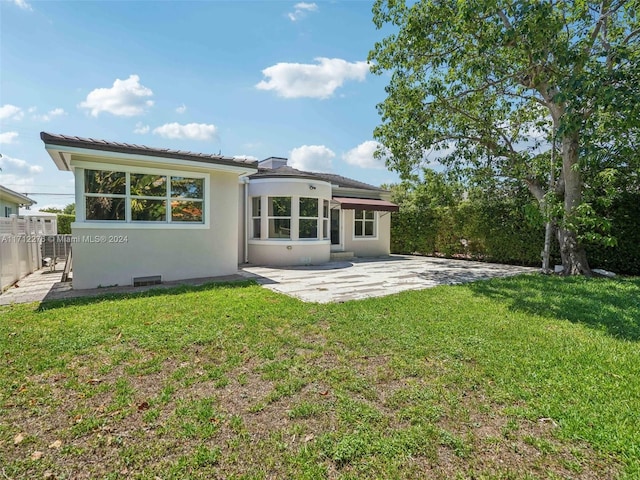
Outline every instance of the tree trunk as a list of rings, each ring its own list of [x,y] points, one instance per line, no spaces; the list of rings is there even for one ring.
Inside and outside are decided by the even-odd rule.
[[[573,133],[565,136],[562,140],[562,175],[564,182],[564,222],[558,229],[558,238],[563,267],[563,275],[581,275],[592,276],[591,270],[588,264],[586,252],[583,246],[579,243],[576,232],[566,228],[582,201],[582,182],[581,175],[578,165],[578,133]]]
[[[559,244],[563,267],[562,275],[580,275],[591,276],[592,272],[588,264],[586,252],[583,247],[579,245],[575,232],[562,228],[557,228],[557,236]]]

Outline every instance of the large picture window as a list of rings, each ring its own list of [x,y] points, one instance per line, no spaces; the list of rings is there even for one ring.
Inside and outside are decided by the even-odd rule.
[[[89,221],[117,221],[171,223],[177,222],[186,223],[203,223],[204,195],[204,178],[198,178],[153,174],[133,173],[87,169],[84,174],[85,192],[85,219]]]
[[[268,197],[268,222],[269,228],[268,233],[268,238],[291,238],[291,197]]]
[[[377,229],[376,222],[376,212],[363,210],[361,211],[356,211],[354,219],[354,236],[357,238],[375,237]]]
[[[313,198],[299,197],[299,238],[304,239],[318,239],[318,198]]]

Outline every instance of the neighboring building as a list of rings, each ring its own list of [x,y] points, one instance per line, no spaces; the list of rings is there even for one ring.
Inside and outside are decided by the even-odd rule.
[[[287,166],[286,159],[272,157],[259,163],[218,155],[209,155],[52,134],[42,132],[41,137],[48,152],[60,170],[73,171],[75,178],[76,220],[73,224],[73,286],[78,289],[235,274],[239,263],[274,265],[320,264],[329,261],[333,252],[344,252],[348,255],[365,256],[388,255],[390,242],[390,213],[399,208],[388,201],[390,192],[333,174],[303,172]]]
[[[8,217],[11,215],[19,215],[19,207],[29,207],[37,202],[22,194],[21,194],[0,185],[0,217]]]

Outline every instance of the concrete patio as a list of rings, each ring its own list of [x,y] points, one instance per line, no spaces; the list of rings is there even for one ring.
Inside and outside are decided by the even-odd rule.
[[[135,293],[153,289],[171,288],[180,285],[201,285],[207,283],[237,281],[244,279],[253,279],[265,288],[294,297],[306,302],[330,303],[384,296],[408,290],[417,290],[443,285],[451,285],[540,271],[536,268],[427,257],[393,255],[380,258],[360,258],[314,266],[282,267],[246,266],[239,269],[238,274],[222,277],[208,277],[141,287],[122,286],[85,290],[73,290],[70,282],[61,282],[62,264],[58,265],[54,273],[44,268],[24,278],[0,295],[0,305],[37,302],[125,293]]]
[[[394,255],[388,257],[374,258],[361,258],[315,266],[281,267],[244,267],[241,272],[254,279],[266,288],[295,297],[306,302],[330,303],[384,296],[410,290],[418,290],[443,285],[453,285],[499,277],[538,272],[536,268],[429,257]]]

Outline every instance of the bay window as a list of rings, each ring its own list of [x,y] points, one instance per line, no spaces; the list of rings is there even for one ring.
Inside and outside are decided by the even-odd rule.
[[[251,214],[252,220],[252,238],[258,239],[261,238],[261,197],[253,197],[252,200]]]
[[[299,197],[299,239],[318,239],[318,198],[313,198]]]
[[[329,220],[330,208],[328,200],[323,200],[323,235],[322,239],[330,239]]]
[[[291,239],[291,197],[268,197],[268,238],[280,238]]]

